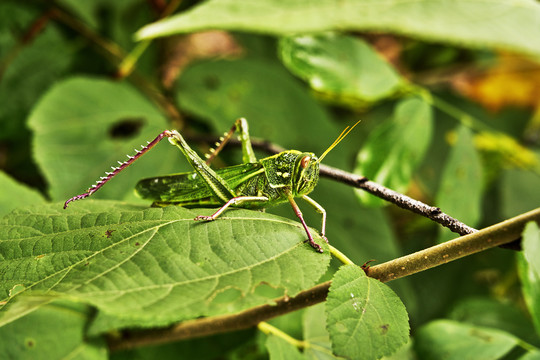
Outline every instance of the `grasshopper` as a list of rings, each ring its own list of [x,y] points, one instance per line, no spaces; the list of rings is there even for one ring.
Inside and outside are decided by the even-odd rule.
[[[199,206],[220,206],[215,213],[209,216],[198,216],[193,220],[215,220],[230,206],[254,209],[262,209],[280,203],[289,202],[300,221],[308,237],[307,242],[317,251],[323,253],[322,247],[315,242],[312,235],[294,198],[299,196],[313,206],[322,216],[321,237],[328,242],[325,235],[326,225],[326,210],[307,195],[315,188],[319,178],[319,165],[322,160],[359,122],[345,129],[319,158],[314,153],[289,150],[257,161],[250,140],[247,121],[243,118],[239,118],[229,132],[225,133],[216,144],[216,149],[210,149],[206,162],[188,145],[180,133],[174,130],[166,130],[159,134],[153,141],[149,142],[124,162],[118,162],[119,166],[115,167],[84,193],[68,199],[64,205],[64,210],[73,201],[86,198],[94,193],[112,178],[165,138],[172,144],[179,148],[195,171],[164,176],[141,179],[135,189],[140,197],[154,201],[153,206],[177,205],[190,207]],[[243,156],[243,164],[214,170],[209,165],[211,161],[223,147],[236,130],[239,134]]]

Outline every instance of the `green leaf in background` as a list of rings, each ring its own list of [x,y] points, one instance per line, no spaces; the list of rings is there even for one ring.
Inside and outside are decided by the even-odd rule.
[[[537,335],[540,335],[540,250],[540,229],[536,223],[531,222],[526,225],[522,235],[522,245],[523,251],[518,254],[518,270],[521,282],[524,299],[535,326]]]
[[[311,87],[336,102],[356,106],[365,106],[392,95],[401,89],[404,84],[399,74],[362,39],[351,36],[332,33],[327,33],[319,35],[312,35],[285,37],[280,40],[279,54],[283,62],[288,68],[292,72],[309,83]]]
[[[304,357],[297,347],[288,342],[281,338],[273,335],[269,335],[266,341],[266,347],[268,351],[270,356],[270,360],[300,360],[305,359]]]
[[[533,350],[526,353],[526,354],[519,358],[519,360],[540,360],[540,350]]]
[[[191,66],[184,72],[178,81],[176,97],[182,109],[203,118],[209,119],[218,133],[230,128],[236,118],[244,117],[249,121],[250,135],[291,148],[320,153],[339,135],[341,129],[333,125],[324,108],[311,96],[304,86],[287,71],[273,63],[252,59],[243,59],[234,61],[216,61],[199,63]],[[305,136],[307,128],[311,136]],[[321,144],[321,139],[326,141]]]
[[[172,342],[164,344],[145,346],[111,353],[110,360],[188,360],[194,359],[199,360],[230,359],[244,359],[240,357],[231,356],[231,352],[238,348],[251,346],[254,341],[255,329],[247,329],[249,330],[238,331],[192,339]],[[257,348],[257,352],[266,353],[263,349]]]
[[[435,320],[420,328],[415,337],[415,348],[420,359],[441,360],[492,360],[501,358],[517,345],[519,340],[513,336],[501,330],[494,329],[465,324],[449,320]]]
[[[359,175],[367,177],[371,180],[399,192],[405,192],[417,168],[425,155],[432,137],[432,111],[430,106],[423,100],[416,98],[409,98],[399,102],[395,110],[393,118],[378,126],[369,136],[357,157],[357,164],[354,172]],[[363,204],[380,206],[386,203],[362,190],[356,190],[356,194]]]
[[[9,140],[20,139],[24,133],[23,124],[32,105],[37,101],[39,97],[69,66],[73,51],[64,40],[54,23],[49,23],[37,37],[23,47],[18,42],[17,36],[21,36],[31,25],[32,21],[41,15],[20,3],[9,2],[0,2],[0,54],[2,54],[2,66],[0,70],[1,79],[0,84],[0,98],[2,102],[0,109],[0,139]]]
[[[45,359],[74,359],[103,360],[107,359],[107,351],[105,342],[99,339],[88,339],[85,334],[86,327],[92,311],[86,306],[65,301],[56,301],[45,306],[23,318],[0,328],[0,355],[3,359],[34,360]]]
[[[538,174],[531,171],[527,171],[523,169],[511,169],[505,169],[502,175],[501,194],[502,192],[502,214],[504,218],[509,218],[534,209],[540,204],[539,178]],[[540,151],[535,151],[537,161],[540,162]]]
[[[18,182],[0,170],[0,189],[2,189],[0,196],[0,218],[14,208],[21,207],[32,204],[41,204],[45,202],[44,198],[38,191]]]
[[[362,269],[355,265],[347,265],[341,267],[334,276],[326,302],[327,327],[332,343],[333,350],[336,355],[352,359],[378,359],[383,356],[392,354],[408,341],[409,330],[408,317],[406,310],[402,302],[388,286],[377,280],[367,277]]]
[[[325,304],[320,304],[310,307],[304,312],[303,327],[304,341],[308,344],[304,350],[305,356],[310,359],[329,360],[340,359],[334,355],[333,355],[331,346],[332,346],[326,326],[327,319],[325,311]]]
[[[134,155],[135,149],[151,140],[168,127],[165,118],[149,101],[126,83],[117,83],[107,80],[79,77],[66,80],[58,84],[47,93],[36,106],[29,120],[29,126],[34,132],[34,155],[50,185],[50,197],[56,201],[63,201],[86,190],[114,166],[118,166],[117,161],[125,161],[127,154]],[[118,199],[129,197],[135,198],[133,191],[136,182],[142,178],[176,172],[182,169],[180,165],[183,158],[180,152],[165,144],[161,144],[150,153],[125,170],[96,194],[95,197]],[[184,160],[185,168],[190,168]]]
[[[479,156],[474,146],[472,133],[470,129],[461,124],[456,132],[456,138],[442,174],[441,182],[436,199],[436,203],[444,212],[470,226],[475,227],[479,221],[481,216],[481,205],[483,184],[482,167]],[[439,233],[438,242],[443,242],[459,236],[444,227],[440,227]]]
[[[99,329],[103,331],[122,326],[152,326],[165,325],[185,319],[236,312],[265,303],[285,294],[291,296],[313,285],[326,271],[330,257],[327,250],[322,254],[316,252],[305,242],[305,233],[298,222],[255,211],[231,210],[214,222],[197,222],[193,220],[196,215],[212,213],[211,209],[187,209],[175,206],[145,209],[114,202],[88,200],[64,211],[58,203],[16,210],[4,217],[0,225],[0,301],[6,302],[0,315],[4,317],[3,323],[13,320],[15,314],[10,314],[11,305],[20,295],[45,294],[64,296],[94,306],[102,313],[118,320],[116,325],[110,321]]]
[[[469,298],[459,302],[452,310],[449,315],[449,318],[456,321],[463,322],[473,325],[498,329],[505,331],[529,343],[539,345],[540,341],[531,320],[522,307],[510,302],[493,299],[494,298],[484,297],[477,297]]]
[[[146,26],[136,33],[137,39],[142,39],[210,29],[220,29],[267,33],[281,35],[332,30],[373,31],[392,32],[430,41],[444,42],[471,47],[493,47],[510,49],[536,56],[540,55],[540,31],[537,25],[540,17],[540,5],[533,1],[524,0],[511,2],[504,0],[458,0],[450,2],[442,0],[421,0],[412,2],[365,0],[361,1],[351,0],[326,0],[314,2],[305,0],[296,0],[284,2],[272,0],[261,0],[239,6],[235,0],[213,0],[205,2],[191,10]]]

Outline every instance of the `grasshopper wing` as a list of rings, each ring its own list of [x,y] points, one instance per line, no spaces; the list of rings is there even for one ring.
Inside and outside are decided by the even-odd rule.
[[[175,203],[179,205],[190,205],[205,204],[209,205],[221,203],[201,176],[194,172],[181,173],[157,177],[143,179],[138,182],[135,188],[136,193],[142,198],[164,203]],[[232,189],[234,189],[249,179],[265,171],[260,163],[248,163],[215,170],[217,175],[221,177]]]

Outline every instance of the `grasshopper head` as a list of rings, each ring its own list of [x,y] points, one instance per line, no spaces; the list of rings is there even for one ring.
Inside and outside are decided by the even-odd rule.
[[[312,153],[305,152],[298,155],[295,165],[295,169],[294,174],[297,174],[293,180],[293,188],[297,196],[298,195],[305,195],[309,193],[313,190],[317,183],[319,178],[319,161],[316,155]]]
[[[360,121],[358,121],[351,127],[345,128],[335,141],[327,148],[319,158],[314,153],[302,153],[298,155],[295,165],[295,172],[296,176],[293,180],[293,189],[296,193],[296,195],[305,195],[311,192],[318,183],[319,175],[319,165],[323,158],[338,144],[339,144]]]

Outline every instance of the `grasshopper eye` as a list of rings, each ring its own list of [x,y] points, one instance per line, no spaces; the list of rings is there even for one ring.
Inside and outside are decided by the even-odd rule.
[[[309,164],[311,160],[311,157],[309,156],[304,156],[301,160],[300,164],[303,169],[305,169]]]

